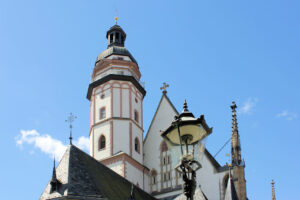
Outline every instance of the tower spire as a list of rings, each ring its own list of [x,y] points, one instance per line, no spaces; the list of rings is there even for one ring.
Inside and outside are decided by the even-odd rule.
[[[275,193],[275,186],[274,188],[275,183],[273,179],[271,183],[272,187],[272,200],[276,200]]]
[[[238,131],[238,127],[236,111],[237,106],[233,100],[231,107],[232,111],[232,136],[231,140],[232,140],[231,146],[232,160],[232,164],[235,165],[240,165],[241,163],[241,153],[240,140]]]

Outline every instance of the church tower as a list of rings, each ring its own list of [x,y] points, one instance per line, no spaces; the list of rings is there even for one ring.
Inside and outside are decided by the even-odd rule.
[[[236,111],[237,105],[233,101],[231,106],[230,106],[232,110],[232,127],[231,148],[232,165],[233,171],[233,177],[234,185],[236,189],[238,197],[239,200],[247,200],[246,189],[246,184],[244,168],[245,168],[245,164],[243,160],[241,158],[241,154],[240,135],[239,137],[237,118]]]
[[[148,170],[143,164],[143,99],[146,93],[144,88],[140,81],[141,75],[138,64],[134,58],[125,47],[126,33],[117,23],[107,31],[106,36],[108,43],[107,49],[98,55],[91,78],[91,82],[88,89],[87,97],[90,102],[90,155],[133,183],[147,191],[144,187],[148,181],[147,176]]]

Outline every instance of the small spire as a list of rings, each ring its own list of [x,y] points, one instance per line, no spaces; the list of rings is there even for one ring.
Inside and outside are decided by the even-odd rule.
[[[117,24],[117,22],[119,18],[117,16],[113,19],[115,19],[116,26]]]
[[[272,200],[276,200],[275,193],[275,186],[274,188],[275,183],[273,179],[271,183],[272,187]]]
[[[54,183],[56,183],[57,182],[56,171],[55,156],[54,155],[53,171],[51,182]]]
[[[56,174],[56,170],[55,166],[56,168],[55,160],[55,156],[54,159],[53,172],[52,177],[50,183],[51,187],[50,188],[50,193],[55,192],[57,192],[59,188],[60,184],[59,180],[57,178]]]
[[[167,92],[166,88],[167,89],[168,86],[169,88],[169,84],[168,84],[164,82],[163,81],[163,86],[159,88],[161,89],[159,90],[163,90],[163,94],[166,94]]]
[[[183,106],[183,112],[188,112],[189,110],[188,111],[188,106],[185,98]]]
[[[78,116],[73,115],[71,111],[70,115],[67,120],[64,121],[68,123],[69,123],[70,133],[70,138],[69,136],[70,144],[71,146],[72,144],[72,138],[73,140],[72,135],[72,128],[73,128],[72,124],[77,117]]]
[[[238,132],[237,121],[236,110],[237,106],[234,101],[233,101],[231,106],[230,106],[232,110],[232,123],[233,133],[234,131]]]

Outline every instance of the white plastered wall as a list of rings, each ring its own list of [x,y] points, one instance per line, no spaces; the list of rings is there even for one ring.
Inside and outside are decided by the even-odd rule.
[[[108,165],[106,166],[111,169],[120,175],[123,176],[123,161],[119,161]]]
[[[143,118],[142,115],[143,115],[142,110],[142,100],[143,100],[142,96],[138,90],[131,84],[132,86],[131,95],[132,109],[131,114],[132,112],[132,116],[131,116],[134,121],[134,112],[137,111],[138,113],[138,119],[137,123],[142,127],[143,124],[142,123]]]
[[[141,189],[143,186],[143,172],[131,164],[129,162],[125,161],[125,175],[126,179],[133,183],[133,184],[138,185]],[[147,182],[144,179],[145,183]],[[145,176],[144,177],[145,179]]]
[[[143,134],[142,130],[133,123],[132,124],[132,157],[136,160],[142,164],[143,164],[143,143],[142,138]],[[135,138],[137,138],[139,142],[140,153],[139,151],[139,153],[135,151]]]
[[[218,200],[222,198],[222,184],[224,176],[229,172],[227,171],[221,172],[217,172],[212,164],[206,156],[204,155],[201,160],[200,162],[202,166],[202,168],[197,171],[197,185],[201,185],[201,189],[204,193],[209,199],[216,199]]]
[[[114,134],[113,139],[114,144],[113,145],[113,153],[118,153],[116,152],[122,151],[129,155],[130,155],[129,148],[130,145],[129,140],[129,124],[128,120],[114,120],[113,123],[113,130]]]
[[[118,83],[114,83],[113,86],[113,117],[120,117],[120,112],[121,114],[120,110],[121,106],[120,101],[120,92],[121,94],[120,84]]]
[[[171,123],[176,113],[170,104],[165,96],[163,96],[155,117],[153,120],[152,124],[148,132],[148,135],[144,143],[144,155],[145,153],[144,161],[144,165],[148,167],[150,170],[155,169],[157,172],[157,185],[158,191],[160,191],[162,182],[161,177],[160,156],[160,145],[162,141],[162,139],[160,135],[162,131],[166,129]]]
[[[123,97],[119,100],[121,101],[122,99],[122,107],[121,114],[122,114],[121,116],[125,118],[129,118],[130,117],[129,112],[130,105],[129,104],[129,93],[130,91],[129,84],[122,82],[121,88],[122,87],[121,93],[121,97]]]
[[[112,117],[111,116],[111,93],[110,84],[106,84],[103,89],[103,90],[100,88],[95,91],[95,98],[93,103],[92,101],[92,104],[96,103],[95,104],[94,106],[93,104],[94,110],[93,114],[94,112],[93,118],[94,116],[94,122],[97,123],[101,121],[100,118],[100,109],[104,107],[105,107],[106,111],[106,118]],[[101,96],[104,95],[104,96],[102,99]]]
[[[110,139],[110,130],[111,132],[110,124],[107,120],[106,122],[96,125],[92,134],[94,134],[95,135],[90,138],[95,141],[94,142],[93,148],[94,154],[94,158],[97,160],[101,160],[110,156],[110,146],[111,148]],[[106,140],[106,145],[105,149],[99,150],[98,149],[98,142],[100,138],[101,135],[104,135]],[[92,151],[91,153],[93,153]]]

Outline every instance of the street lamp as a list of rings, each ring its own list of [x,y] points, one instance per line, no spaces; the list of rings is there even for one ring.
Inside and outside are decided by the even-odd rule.
[[[188,111],[187,104],[185,100],[182,113],[178,116],[175,116],[174,120],[171,124],[161,135],[168,146],[168,149],[175,154],[175,155],[179,160],[179,164],[174,169],[183,175],[182,176],[184,183],[184,193],[188,200],[192,200],[195,192],[196,184],[196,171],[201,168],[201,164],[197,161],[204,150],[204,146],[202,143],[203,139],[207,137],[212,131],[212,128],[209,128],[206,123],[203,114],[199,118],[195,118],[193,114]]]

